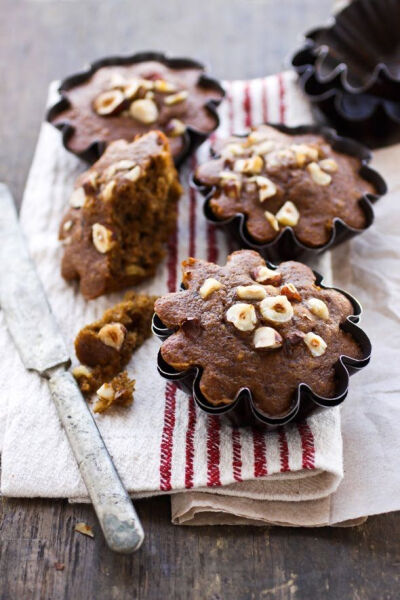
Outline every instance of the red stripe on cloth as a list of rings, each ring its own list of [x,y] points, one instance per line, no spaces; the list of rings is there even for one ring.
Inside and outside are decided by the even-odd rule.
[[[175,423],[176,395],[176,387],[174,383],[169,382],[166,384],[165,395],[165,401],[164,424],[162,435],[160,451],[160,489],[164,491],[171,491],[171,486],[172,454],[173,450],[173,434]]]
[[[262,96],[261,98],[262,102],[263,122],[266,123],[268,122],[268,95],[267,80],[265,77],[262,81]]]
[[[195,403],[192,397],[190,396],[188,406],[188,424],[186,434],[185,461],[185,488],[193,488],[194,463],[194,437],[197,418],[196,414]]]
[[[246,128],[252,127],[251,105],[250,85],[249,82],[246,82],[244,88],[243,104],[244,118],[244,124]]]
[[[286,112],[285,95],[286,95],[284,79],[283,80],[283,76],[281,73],[278,75],[279,97],[279,104],[280,120],[283,124],[285,121],[286,116]]]
[[[239,482],[242,481],[242,472],[241,474],[242,469],[241,448],[240,430],[237,428],[232,428],[232,449],[233,453],[232,456],[232,460],[233,476],[235,480]]]
[[[233,135],[235,133],[234,130],[234,110],[233,105],[232,86],[230,83],[227,87],[227,92],[226,99],[228,107],[228,121],[229,125],[228,130],[229,135]]]
[[[266,452],[266,444],[265,435],[260,431],[256,429],[252,429],[253,438],[254,460],[254,477],[262,477],[268,475]]]
[[[208,416],[207,435],[207,487],[219,486],[221,485],[220,474],[220,438],[221,424],[218,416]]]
[[[314,437],[312,431],[307,422],[305,422],[297,425],[298,430],[301,438],[302,450],[302,465],[304,469],[309,469],[311,470],[315,468],[315,454]]]
[[[173,437],[175,422],[176,398],[176,385],[168,381],[165,388],[165,398],[164,421],[160,449],[160,489],[164,491],[171,491],[171,477],[172,465],[173,443]],[[178,226],[177,224],[173,233],[172,233],[168,242],[167,273],[167,286],[168,292],[172,292],[176,291],[177,273],[178,245]]]
[[[176,292],[177,270],[178,246],[178,227],[176,227],[174,231],[171,235],[168,242],[168,248],[167,269],[168,273],[167,280],[167,286],[168,292]]]
[[[189,249],[188,247],[190,257],[195,257],[196,251],[196,239],[195,235],[196,229],[196,191],[191,185],[189,188]],[[193,158],[191,165],[193,173],[195,171],[197,164],[196,158]]]
[[[285,472],[289,471],[289,452],[287,440],[285,431],[283,428],[279,428],[278,432],[280,459],[281,472]]]
[[[207,260],[210,262],[217,262],[218,258],[218,249],[216,239],[216,227],[211,224],[207,224]]]

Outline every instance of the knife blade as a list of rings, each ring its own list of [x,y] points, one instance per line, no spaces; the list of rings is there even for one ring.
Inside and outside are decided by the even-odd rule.
[[[144,538],[143,529],[132,502],[121,481],[94,420],[74,378],[68,370],[70,360],[66,346],[62,337],[23,237],[12,197],[7,187],[0,183],[0,270],[0,306],[4,313],[6,324],[25,367],[46,378],[61,422],[64,428],[108,545],[113,551],[130,554],[140,548]]]

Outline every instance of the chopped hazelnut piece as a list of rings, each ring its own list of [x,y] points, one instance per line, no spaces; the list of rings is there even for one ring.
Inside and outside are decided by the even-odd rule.
[[[317,357],[322,355],[326,352],[327,345],[323,338],[312,332],[310,332],[305,335],[303,339],[313,357]]]
[[[252,274],[253,278],[258,282],[263,284],[267,284],[278,285],[282,282],[282,276],[280,272],[275,270],[270,269],[266,266],[261,266],[254,269]]]
[[[276,217],[269,211],[265,211],[264,214],[265,217],[275,231],[279,231],[279,223]]]
[[[281,289],[281,294],[285,295],[289,300],[292,300],[301,301],[302,298],[300,294],[294,284],[290,283],[286,283],[288,284],[283,285]]]
[[[240,181],[240,177],[237,173],[227,170],[229,171],[221,171],[219,174],[219,178],[223,180],[234,180],[239,182]]]
[[[113,378],[110,383],[104,383],[96,392],[98,399],[93,409],[95,413],[101,413],[105,411],[112,405],[118,405],[126,407],[131,405],[133,401],[133,393],[135,385],[135,381],[130,379],[126,371],[120,373]]]
[[[237,143],[230,143],[225,146],[222,150],[222,155],[225,156],[227,155],[240,156],[245,153],[245,150],[241,144]]]
[[[87,367],[83,365],[79,365],[72,369],[72,374],[76,380],[82,377],[90,377],[91,373],[91,370]]]
[[[261,131],[254,130],[247,136],[246,143],[245,141],[246,146],[250,146],[261,142],[267,140],[267,135],[266,133]]]
[[[67,232],[71,229],[73,225],[73,221],[71,220],[67,220],[63,225],[63,230]]]
[[[313,163],[308,164],[307,169],[310,174],[313,181],[318,185],[323,186],[327,186],[331,183],[332,179],[329,174],[324,172],[316,162],[311,162]]]
[[[328,172],[329,173],[334,173],[338,171],[338,166],[337,162],[333,159],[324,159],[319,162],[319,164],[320,168],[324,171]]]
[[[153,100],[147,98],[136,100],[132,103],[129,110],[132,117],[142,123],[147,124],[152,124],[157,120],[158,116],[158,110],[157,106]]]
[[[114,189],[116,186],[116,181],[114,180],[110,180],[105,186],[101,193],[102,199],[106,202],[107,202],[112,199]]]
[[[162,79],[159,79],[154,81],[154,88],[157,92],[164,93],[174,93],[176,90],[176,85],[172,83]]]
[[[294,313],[293,308],[288,299],[285,295],[279,295],[266,298],[260,302],[260,310],[263,317],[270,321],[280,323],[286,322],[292,319]]]
[[[92,227],[92,241],[97,251],[103,254],[111,250],[114,244],[112,237],[113,237],[113,232],[101,224],[95,223]]]
[[[202,285],[199,291],[200,295],[203,299],[205,299],[215,291],[220,290],[223,286],[223,284],[219,281],[213,278],[207,278]]]
[[[282,347],[283,341],[282,336],[274,329],[270,327],[259,327],[254,334],[253,342],[256,349],[268,349],[270,350]]]
[[[75,531],[83,534],[89,537],[94,538],[94,535],[92,527],[83,522],[80,522],[75,525]]]
[[[325,302],[317,298],[311,297],[305,302],[311,312],[315,315],[324,320],[329,320],[329,311],[328,307]]]
[[[98,179],[99,175],[98,172],[94,171],[89,171],[88,175],[84,182],[85,189],[88,186],[90,191],[96,191],[98,184]]]
[[[295,205],[291,201],[287,201],[280,209],[276,215],[276,219],[281,225],[288,226],[297,226],[300,216],[299,212]]]
[[[129,180],[130,181],[135,182],[140,178],[141,174],[141,167],[138,165],[136,165],[126,173],[124,174],[124,178]]]
[[[275,147],[275,143],[271,140],[265,140],[253,147],[252,151],[256,154],[261,155],[265,155],[272,151]]]
[[[188,91],[184,90],[181,91],[170,95],[164,98],[164,103],[168,106],[170,106],[186,101],[188,97]]]
[[[114,399],[115,395],[115,391],[110,383],[104,383],[97,391],[96,393],[98,397],[102,400],[109,402],[111,404]]]
[[[239,159],[235,161],[234,170],[239,172],[251,174],[255,174],[260,173],[263,167],[263,159],[259,156],[253,156],[246,159]]]
[[[252,331],[255,327],[257,320],[255,309],[253,305],[244,303],[236,303],[229,308],[226,314],[227,321],[231,322],[236,328],[242,331]]]
[[[84,206],[86,199],[86,195],[83,187],[78,187],[80,188],[75,189],[70,198],[70,199],[69,203],[71,207],[76,208],[81,208]]]
[[[297,166],[303,167],[308,160],[314,162],[318,160],[319,154],[318,149],[312,146],[305,144],[294,144],[289,147],[293,150],[296,158]]]
[[[123,92],[117,89],[113,89],[115,90],[106,91],[100,94],[96,98],[93,103],[93,107],[96,113],[101,116],[107,116],[115,114],[121,110],[124,106],[125,96]]]
[[[132,169],[136,164],[134,161],[126,159],[119,161],[113,165],[114,169],[114,173],[121,171]]]
[[[262,176],[256,176],[255,181],[259,190],[259,198],[260,202],[264,202],[267,199],[276,195],[277,191],[277,187],[276,187],[275,183],[266,177]]]
[[[120,323],[114,322],[116,323],[110,323],[105,325],[99,330],[98,335],[99,339],[106,345],[112,347],[118,351],[120,350],[124,342],[127,330],[126,330],[125,326]]]
[[[237,296],[241,299],[248,300],[261,300],[265,298],[267,294],[265,288],[261,285],[254,284],[252,285],[242,286],[238,286],[236,292]]]
[[[291,165],[296,161],[295,155],[293,151],[288,148],[278,150],[270,153],[265,156],[266,164],[267,168],[272,168],[274,169],[280,167]]]
[[[166,132],[169,137],[177,137],[184,134],[186,130],[186,125],[180,120],[176,118],[172,118],[168,123],[165,129]]]
[[[131,80],[123,86],[123,90],[124,94],[127,99],[132,100],[138,93],[141,86],[139,80]]]
[[[139,79],[139,81],[140,87],[147,91],[150,90],[154,89],[154,81],[153,81],[149,79]]]

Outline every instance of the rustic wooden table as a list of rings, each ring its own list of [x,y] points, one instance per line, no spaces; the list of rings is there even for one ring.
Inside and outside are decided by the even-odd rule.
[[[232,527],[183,528],[171,526],[168,497],[138,502],[138,508],[147,536],[141,553],[123,558],[109,552],[99,532],[93,540],[73,532],[77,520],[96,525],[94,513],[89,506],[70,506],[66,501],[4,500],[0,503],[0,596],[1,600],[118,599],[271,599],[395,599],[399,598],[400,522],[398,513],[373,518],[357,529],[303,529]],[[325,19],[332,0],[164,0],[76,0],[0,0],[0,180],[7,182],[18,201],[21,197],[43,114],[48,82],[77,70],[87,61],[107,54],[154,48],[177,54],[192,55],[212,65],[216,76],[227,78],[244,78],[268,74],[281,69],[285,58],[296,46],[301,32]],[[65,564],[64,570],[56,570],[55,562]]]

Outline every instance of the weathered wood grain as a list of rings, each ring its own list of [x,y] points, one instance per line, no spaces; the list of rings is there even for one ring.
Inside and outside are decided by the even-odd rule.
[[[393,514],[373,518],[357,529],[308,529],[216,527],[196,528],[175,527],[170,524],[169,499],[160,498],[138,502],[138,510],[147,534],[141,553],[130,557],[114,555],[107,549],[90,506],[70,505],[66,501],[23,500],[3,500],[0,504],[0,600],[126,600],[136,599],[253,600],[309,600],[314,598],[332,600],[396,600],[399,596],[400,550],[400,516]],[[78,69],[87,61],[107,54],[155,48],[177,54],[192,55],[212,65],[216,76],[227,78],[244,78],[271,73],[281,68],[284,59],[296,46],[301,31],[321,22],[328,14],[330,0],[159,0],[78,0],[0,0],[0,179],[9,184],[16,198],[20,199],[43,115],[48,83]],[[96,536],[93,540],[74,532],[74,524],[82,520],[94,526]],[[56,570],[55,563],[64,563],[64,570]]]

